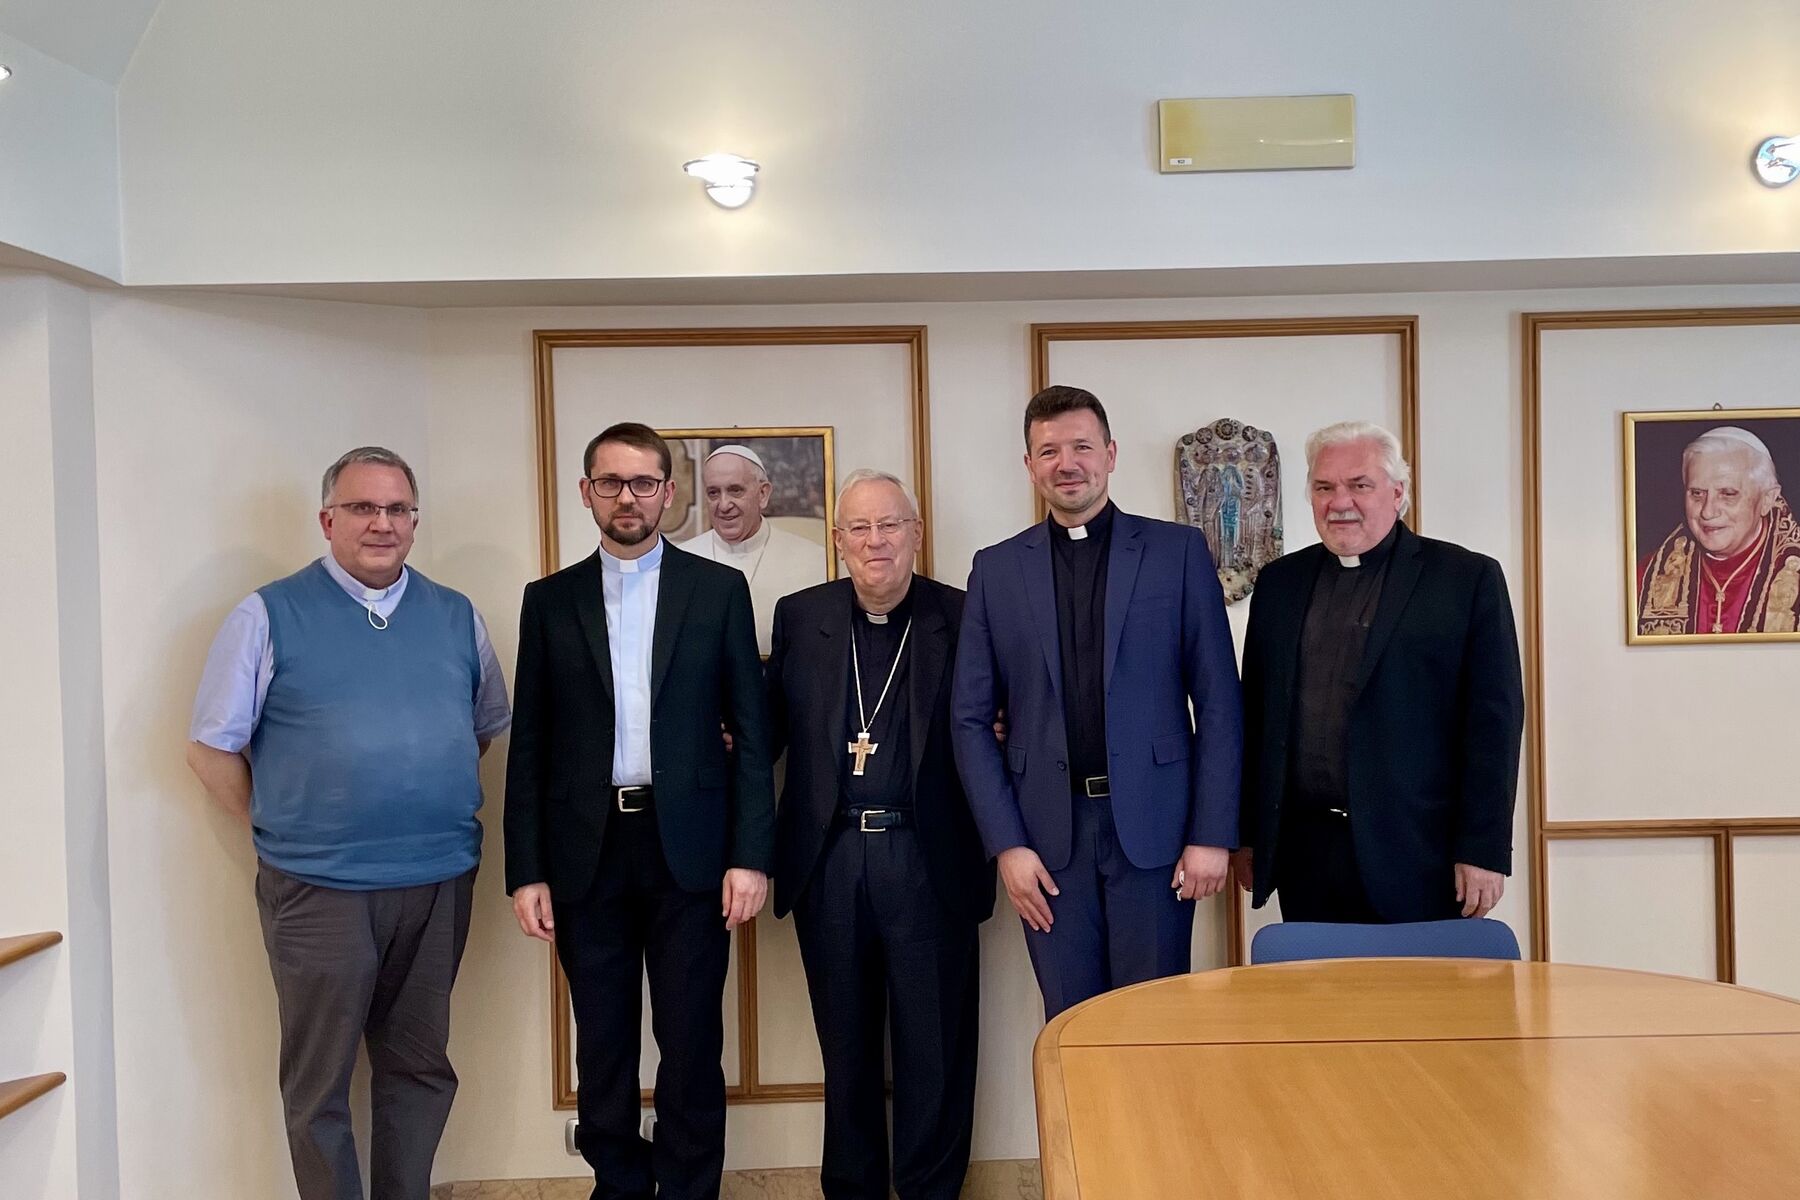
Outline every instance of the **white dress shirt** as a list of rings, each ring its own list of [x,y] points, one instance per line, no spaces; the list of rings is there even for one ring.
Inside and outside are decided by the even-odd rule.
[[[664,545],[660,534],[654,547],[636,560],[622,560],[600,548],[604,603],[612,672],[615,719],[612,782],[614,786],[648,785],[652,782],[651,721],[651,658]]]
[[[213,641],[197,692],[188,739],[231,753],[241,752],[248,744],[259,720],[274,671],[274,651],[267,610],[260,594],[253,592],[232,610]],[[477,610],[473,614],[475,646],[482,673],[475,703],[475,736],[482,741],[490,740],[511,725],[511,713],[504,678],[482,617]],[[384,589],[369,589],[355,579],[329,554],[321,558],[327,572],[344,591],[384,621],[393,614],[405,593],[410,573],[404,566],[398,581]]]

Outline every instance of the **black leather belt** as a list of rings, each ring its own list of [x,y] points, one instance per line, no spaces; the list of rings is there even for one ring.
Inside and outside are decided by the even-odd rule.
[[[653,802],[653,788],[649,785],[634,785],[613,788],[615,806],[619,812],[628,814],[642,812],[650,808]]]
[[[1110,787],[1108,775],[1086,777],[1080,782],[1085,795],[1090,798],[1104,798],[1110,796]]]
[[[885,832],[908,825],[911,819],[910,814],[901,810],[869,809],[855,809],[847,811],[847,822],[863,833]]]

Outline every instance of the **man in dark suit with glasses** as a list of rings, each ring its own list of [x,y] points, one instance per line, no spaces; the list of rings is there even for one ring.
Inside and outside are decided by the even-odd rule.
[[[731,931],[756,915],[767,897],[774,818],[766,713],[750,596],[742,573],[670,547],[657,530],[674,497],[669,446],[648,426],[623,422],[602,432],[587,446],[579,491],[601,534],[597,553],[525,588],[515,686],[519,695],[508,767],[505,820],[507,885],[523,932],[554,944],[570,985],[576,1024],[579,1148],[597,1176],[594,1197],[717,1197],[724,1158],[723,998]],[[639,1136],[641,990],[648,974],[652,1029],[662,1056],[655,1080],[656,1135],[653,1145]]]

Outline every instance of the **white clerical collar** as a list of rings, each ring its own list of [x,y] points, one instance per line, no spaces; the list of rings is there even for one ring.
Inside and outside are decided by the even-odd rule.
[[[630,574],[653,571],[659,569],[663,554],[664,542],[659,533],[655,545],[648,551],[636,559],[621,559],[607,551],[603,544],[599,550],[603,571]]]
[[[404,591],[408,578],[408,570],[403,565],[397,581],[385,588],[369,588],[351,575],[337,562],[334,556],[327,554],[321,558],[328,573],[339,586],[354,599],[366,603],[377,603],[392,595],[396,597]]]
[[[1071,540],[1085,540],[1089,535],[1087,527],[1084,523],[1083,525],[1072,526],[1066,527],[1067,534]]]
[[[770,526],[766,518],[752,535],[736,543],[730,542],[715,530],[713,532],[717,547],[726,556],[742,557],[758,552],[766,545],[770,535]]]
[[[1348,569],[1358,568],[1361,564],[1361,557],[1358,555],[1338,555],[1337,558],[1341,566]]]
[[[864,614],[868,622],[875,625],[884,625],[889,622],[889,618],[888,614],[882,613],[881,614],[865,612]]]

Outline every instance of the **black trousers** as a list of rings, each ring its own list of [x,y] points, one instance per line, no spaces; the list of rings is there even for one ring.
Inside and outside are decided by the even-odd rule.
[[[835,832],[793,914],[825,1065],[825,1128],[820,1180],[826,1200],[888,1200],[890,1177],[883,1046],[884,1033],[891,1033],[893,1085],[893,1186],[901,1200],[956,1200],[970,1156],[978,1037],[979,949],[976,922],[948,914],[930,883],[916,832],[910,826],[865,833],[850,825]]]
[[[1283,920],[1297,921],[1376,924],[1384,921],[1371,904],[1361,879],[1349,818],[1317,804],[1291,801],[1283,813],[1274,866],[1275,882]]]
[[[722,1001],[729,960],[729,939],[721,914],[721,891],[687,892],[672,879],[663,851],[653,809],[610,814],[595,881],[585,898],[559,901],[555,909],[557,953],[569,982],[575,1018],[579,1149],[595,1173],[594,1200],[699,1200],[718,1197],[723,1166],[726,1107],[721,1059],[723,1044]],[[643,981],[648,974],[652,1031],[661,1055],[655,1078],[655,1142],[640,1137],[640,1039]]]
[[[280,1080],[288,1139],[299,1197],[303,1200],[362,1200],[363,1193],[348,1099],[359,1043],[366,1042],[371,1068],[370,1196],[375,1200],[427,1200],[432,1162],[459,1082],[447,1056],[451,992],[469,930],[474,870],[441,883],[358,892],[317,886],[259,862],[255,890],[280,1018]]]

